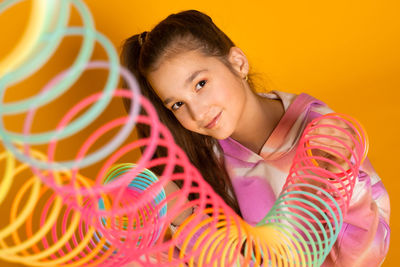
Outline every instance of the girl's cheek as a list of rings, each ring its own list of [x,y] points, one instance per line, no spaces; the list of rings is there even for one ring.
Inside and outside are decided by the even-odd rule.
[[[180,114],[176,116],[181,125],[185,128],[190,130],[191,128],[190,120],[188,119],[190,119],[188,114],[184,114],[182,111]]]

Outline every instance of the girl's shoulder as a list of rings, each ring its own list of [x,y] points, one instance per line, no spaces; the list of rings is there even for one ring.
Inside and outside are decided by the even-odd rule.
[[[266,98],[273,99],[277,99],[281,100],[285,110],[287,110],[291,103],[295,100],[298,95],[293,93],[283,92],[284,91],[271,90],[273,91],[266,92],[262,92],[256,93],[259,95]]]
[[[267,92],[260,92],[256,94],[271,99],[278,99],[282,102],[285,112],[287,111],[292,104],[296,104],[291,107],[299,111],[303,111],[303,107],[308,107],[314,112],[323,115],[329,113],[334,112],[326,103],[318,99],[313,96],[306,93],[297,94],[286,92],[274,90]]]

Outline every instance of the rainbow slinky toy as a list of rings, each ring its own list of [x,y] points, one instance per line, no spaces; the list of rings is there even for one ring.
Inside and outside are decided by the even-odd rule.
[[[2,260],[33,266],[122,266],[132,262],[146,266],[263,266],[320,266],[330,251],[341,229],[343,217],[347,210],[360,165],[367,153],[368,141],[361,125],[350,117],[339,114],[329,114],[313,120],[305,129],[285,185],[276,202],[265,218],[255,226],[250,226],[232,211],[203,179],[180,148],[175,144],[169,131],[161,124],[151,103],[141,96],[135,77],[119,64],[118,55],[108,39],[96,30],[89,10],[81,0],[32,0],[30,21],[21,40],[0,64],[0,136],[4,149],[0,154],[1,177],[0,188],[0,204],[10,208],[9,223],[0,229],[0,256]],[[62,96],[81,75],[88,69],[109,69],[109,74],[103,91],[76,102],[51,132],[31,133],[36,111]],[[83,40],[79,54],[70,68],[55,77],[35,96],[16,102],[4,102],[4,95],[8,88],[32,75],[50,59],[64,37],[72,35],[82,36]],[[57,142],[78,133],[97,118],[113,98],[129,98],[132,106],[129,116],[112,119],[94,131],[78,150],[75,158],[65,161],[56,161]],[[26,114],[22,133],[11,132],[5,128],[3,117],[14,114]],[[122,145],[138,123],[150,126],[150,137]],[[109,61],[89,62],[96,41],[105,48]],[[100,138],[115,129],[120,129],[113,139],[98,150],[88,153]],[[95,178],[85,177],[80,170],[101,161],[105,161]],[[136,163],[121,163],[121,158],[129,152],[139,149],[144,151]],[[81,16],[82,26],[68,27],[69,13],[73,7]],[[350,143],[334,136],[310,133],[322,128],[330,128],[340,132]],[[171,235],[170,226],[175,219],[194,210]],[[21,1],[7,0],[0,3],[0,14]],[[180,189],[167,195],[164,190],[171,181],[180,185]],[[322,145],[315,140],[330,140],[346,151]],[[129,90],[116,89],[121,75],[128,82]],[[165,158],[153,158],[155,150],[160,147],[168,151]],[[342,165],[332,158],[321,155],[320,150],[341,159]],[[9,190],[16,181],[22,185],[15,193]],[[47,145],[47,151],[34,150],[33,145]],[[150,170],[155,168],[162,170],[156,175]],[[138,115],[141,108],[148,115]],[[194,200],[188,200],[193,193],[197,196]]]

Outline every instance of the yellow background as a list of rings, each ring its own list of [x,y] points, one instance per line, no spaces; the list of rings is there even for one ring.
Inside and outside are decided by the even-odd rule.
[[[178,1],[86,0],[95,20],[97,30],[108,36],[119,52],[122,41],[130,35],[151,29],[156,23],[171,13],[187,9],[197,9],[210,15],[214,21],[248,56],[258,87],[267,90],[272,89],[296,93],[305,92],[324,101],[335,111],[349,114],[357,118],[365,126],[370,138],[370,146],[369,157],[388,190],[391,201],[391,242],[388,256],[383,266],[398,266],[396,252],[400,253],[400,218],[398,204],[400,200],[400,183],[397,179],[397,168],[400,164],[398,154],[400,150],[399,139],[400,108],[398,103],[400,84],[400,20],[399,15],[400,5],[397,0],[372,0],[302,1],[297,0],[283,1],[217,1],[213,0],[193,1]],[[22,99],[26,95],[32,95],[52,77],[70,64],[75,57],[81,43],[81,37],[68,37],[61,45],[56,54],[39,73],[11,89],[6,95],[7,102]],[[11,50],[21,34],[28,18],[29,0],[0,16],[0,60]],[[84,90],[85,94],[100,91],[106,72],[86,73],[78,86],[82,89],[70,92],[71,101]],[[51,130],[51,122],[56,120],[50,110],[66,108],[73,104],[64,100],[51,107],[41,115],[45,120],[37,125],[37,130]],[[19,130],[21,126],[16,124],[18,117],[8,118],[8,129]],[[97,46],[93,58],[104,58],[104,52]],[[75,11],[71,19],[71,25],[79,25],[80,21]],[[116,113],[124,114],[118,102],[113,107]],[[0,262],[2,266],[9,263]]]

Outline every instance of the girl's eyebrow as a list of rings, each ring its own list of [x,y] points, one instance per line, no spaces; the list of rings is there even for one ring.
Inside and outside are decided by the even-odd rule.
[[[174,99],[172,98],[168,98],[163,101],[164,105],[166,105]]]
[[[202,72],[208,71],[208,69],[200,69],[202,70],[198,70],[194,72],[187,78],[185,82],[185,86],[192,82],[197,76],[199,74]],[[166,105],[174,99],[172,98],[168,98],[163,101],[164,105]]]
[[[202,72],[207,71],[209,70],[207,69],[200,69],[202,70],[198,70],[192,73],[186,80],[184,85],[186,86],[187,85],[193,81],[196,77],[196,76]]]

